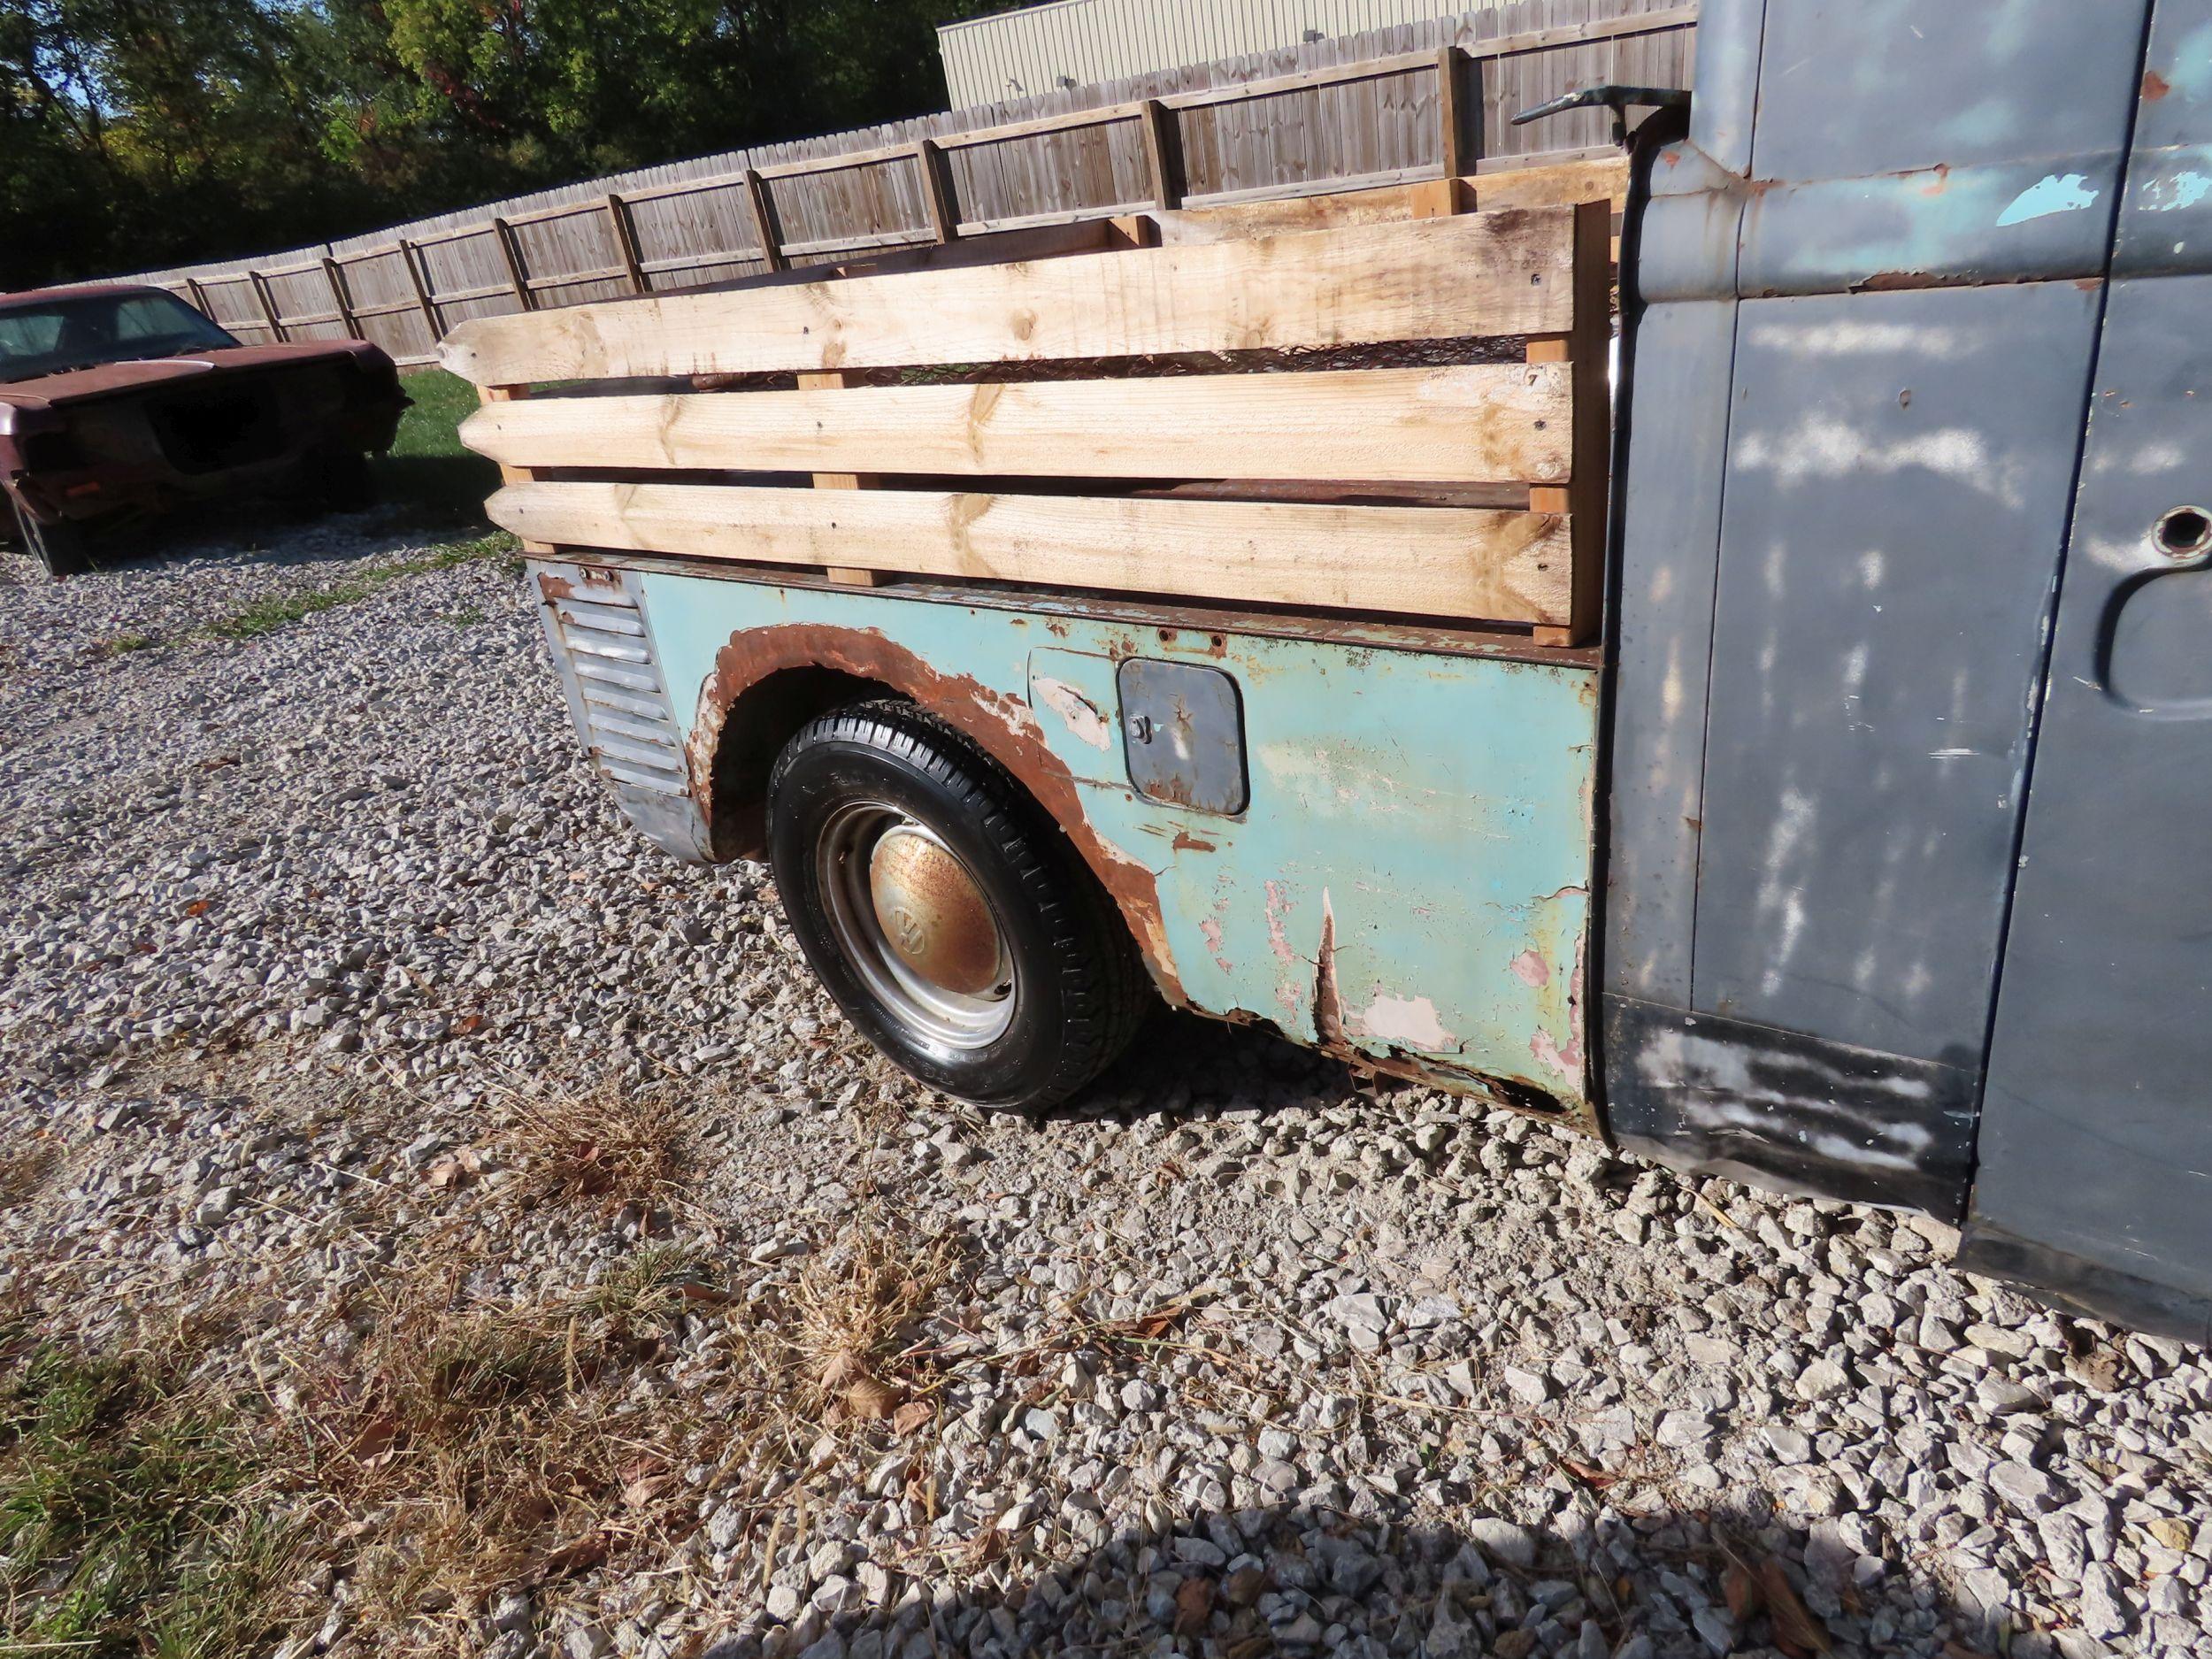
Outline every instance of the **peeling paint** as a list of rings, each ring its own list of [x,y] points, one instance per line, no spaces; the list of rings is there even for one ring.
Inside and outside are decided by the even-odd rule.
[[[1363,1034],[1374,1040],[1428,1052],[1448,1051],[1456,1047],[1456,1040],[1444,1025],[1433,1002],[1427,996],[1402,997],[1379,993],[1358,1017],[1358,1027]]]
[[[1102,751],[1110,748],[1111,726],[1103,713],[1081,693],[1061,680],[1039,676],[1032,682],[1036,695],[1064,721],[1077,740]]]
[[[1532,949],[1525,949],[1511,960],[1510,968],[1515,976],[1532,987],[1541,987],[1549,982],[1550,970],[1543,956]]]
[[[1998,227],[2007,227],[2062,213],[2085,210],[2093,205],[2101,192],[2089,185],[2086,173],[2050,174],[2022,191],[1995,219]]]

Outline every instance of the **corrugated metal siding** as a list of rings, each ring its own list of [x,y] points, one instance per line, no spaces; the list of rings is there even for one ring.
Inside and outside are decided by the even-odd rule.
[[[1467,9],[1426,0],[1053,0],[1048,4],[941,27],[938,35],[954,105],[971,105],[1305,43],[1310,36],[1321,38],[1471,15]]]

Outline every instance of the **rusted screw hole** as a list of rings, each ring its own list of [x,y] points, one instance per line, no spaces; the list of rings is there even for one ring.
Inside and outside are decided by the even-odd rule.
[[[2192,506],[2173,508],[2159,518],[2154,534],[2158,546],[2168,557],[2177,558],[2193,557],[2212,545],[2212,517],[2202,509]]]

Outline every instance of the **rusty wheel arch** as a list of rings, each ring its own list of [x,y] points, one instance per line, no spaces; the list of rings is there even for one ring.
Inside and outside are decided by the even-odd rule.
[[[1086,817],[1073,776],[1048,747],[1026,701],[964,676],[942,672],[879,631],[803,623],[739,630],[719,651],[703,685],[687,750],[691,785],[717,860],[765,856],[765,782],[776,756],[793,733],[821,712],[855,702],[889,697],[910,702],[967,738],[1001,766],[1057,826],[1122,917],[1156,987],[1173,1005],[1187,1005],[1166,938],[1156,885],[1151,871],[1103,838]]]

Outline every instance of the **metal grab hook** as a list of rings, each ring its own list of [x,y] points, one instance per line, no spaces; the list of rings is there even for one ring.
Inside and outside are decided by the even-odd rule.
[[[1625,144],[1628,134],[1625,111],[1632,105],[1666,110],[1688,110],[1692,94],[1686,89],[1606,83],[1580,89],[1512,115],[1509,124],[1518,126],[1576,109],[1600,106],[1610,109],[1614,116],[1614,143]]]

